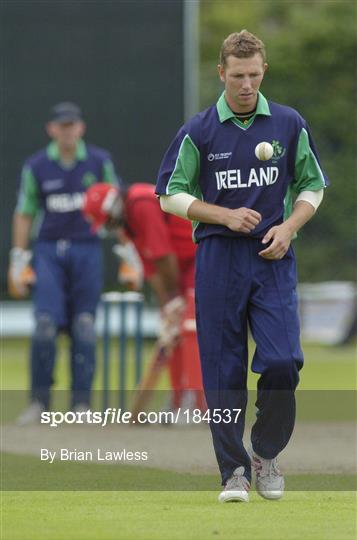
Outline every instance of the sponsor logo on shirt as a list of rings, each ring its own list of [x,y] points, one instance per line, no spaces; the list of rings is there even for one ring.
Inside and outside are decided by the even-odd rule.
[[[64,180],[62,179],[48,179],[50,180],[45,180],[42,185],[42,189],[47,192],[62,188],[64,184]]]
[[[273,140],[271,143],[272,146],[274,151],[271,159],[273,163],[275,163],[284,156],[286,152],[286,148],[284,148],[278,140]]]
[[[81,209],[83,202],[84,193],[74,193],[72,194],[55,194],[49,195],[46,199],[46,205],[47,211],[52,212],[62,213],[71,212]]]
[[[251,168],[247,178],[243,178],[240,169],[232,169],[224,171],[219,171],[215,173],[217,185],[217,190],[230,189],[249,188],[253,186],[261,187],[267,185],[271,185],[275,183],[279,176],[279,169],[276,167],[260,167],[259,169]]]
[[[228,159],[232,154],[232,152],[223,152],[219,153],[215,153],[217,154],[209,153],[207,157],[208,161],[212,161],[224,159]]]

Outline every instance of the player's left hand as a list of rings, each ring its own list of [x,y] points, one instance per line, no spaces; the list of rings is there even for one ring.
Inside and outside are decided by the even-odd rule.
[[[284,223],[273,227],[267,232],[262,241],[262,244],[266,244],[271,241],[271,244],[267,248],[257,253],[261,256],[266,259],[274,260],[278,260],[283,258],[287,251],[290,245],[293,234],[293,231]]]

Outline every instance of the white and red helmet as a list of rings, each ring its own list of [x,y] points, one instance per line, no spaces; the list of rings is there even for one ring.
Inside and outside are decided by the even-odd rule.
[[[109,218],[119,218],[122,211],[122,201],[120,195],[119,189],[111,184],[101,182],[92,185],[85,193],[83,202],[82,211],[84,216],[92,225],[92,231],[95,232],[101,227],[105,225]]]

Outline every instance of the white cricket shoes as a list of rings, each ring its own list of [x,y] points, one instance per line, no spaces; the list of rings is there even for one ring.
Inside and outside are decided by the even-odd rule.
[[[33,401],[19,416],[16,421],[16,426],[24,426],[29,425],[40,424],[41,414],[45,409],[44,405],[38,401]]]
[[[226,482],[225,488],[220,494],[218,498],[219,502],[249,502],[249,497],[248,492],[250,488],[249,481],[243,476],[244,472],[244,467],[238,467],[233,473],[232,477]]]
[[[263,498],[273,500],[279,499],[283,496],[285,487],[284,478],[279,469],[276,456],[274,459],[265,459],[256,454],[251,445],[248,450],[248,453],[251,459],[252,468],[256,476],[256,487],[257,491]]]

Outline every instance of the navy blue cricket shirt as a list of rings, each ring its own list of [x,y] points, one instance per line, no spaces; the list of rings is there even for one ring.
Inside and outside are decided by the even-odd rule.
[[[54,142],[50,143],[47,148],[41,150],[26,160],[21,173],[21,182],[16,211],[23,214],[38,218],[38,240],[97,240],[96,236],[91,230],[91,226],[82,215],[81,210],[84,193],[90,185],[100,181],[116,184],[117,179],[113,165],[108,152],[95,146],[85,144],[83,140],[78,142],[75,161],[68,167],[61,163],[58,145]]]
[[[293,197],[306,190],[315,191],[327,186],[328,180],[321,168],[317,152],[309,129],[305,121],[295,109],[268,101],[260,92],[255,115],[249,121],[241,122],[230,109],[223,93],[215,105],[196,115],[181,128],[164,156],[159,172],[156,188],[156,194],[172,195],[183,192],[188,193],[206,202],[233,209],[243,207],[254,209],[262,215],[262,221],[250,235],[233,231],[222,225],[193,222],[195,242],[214,234],[229,236],[252,236],[260,238],[273,226],[281,223],[292,213]],[[269,142],[273,147],[274,153],[269,161],[260,161],[255,154],[255,148],[261,142]]]

